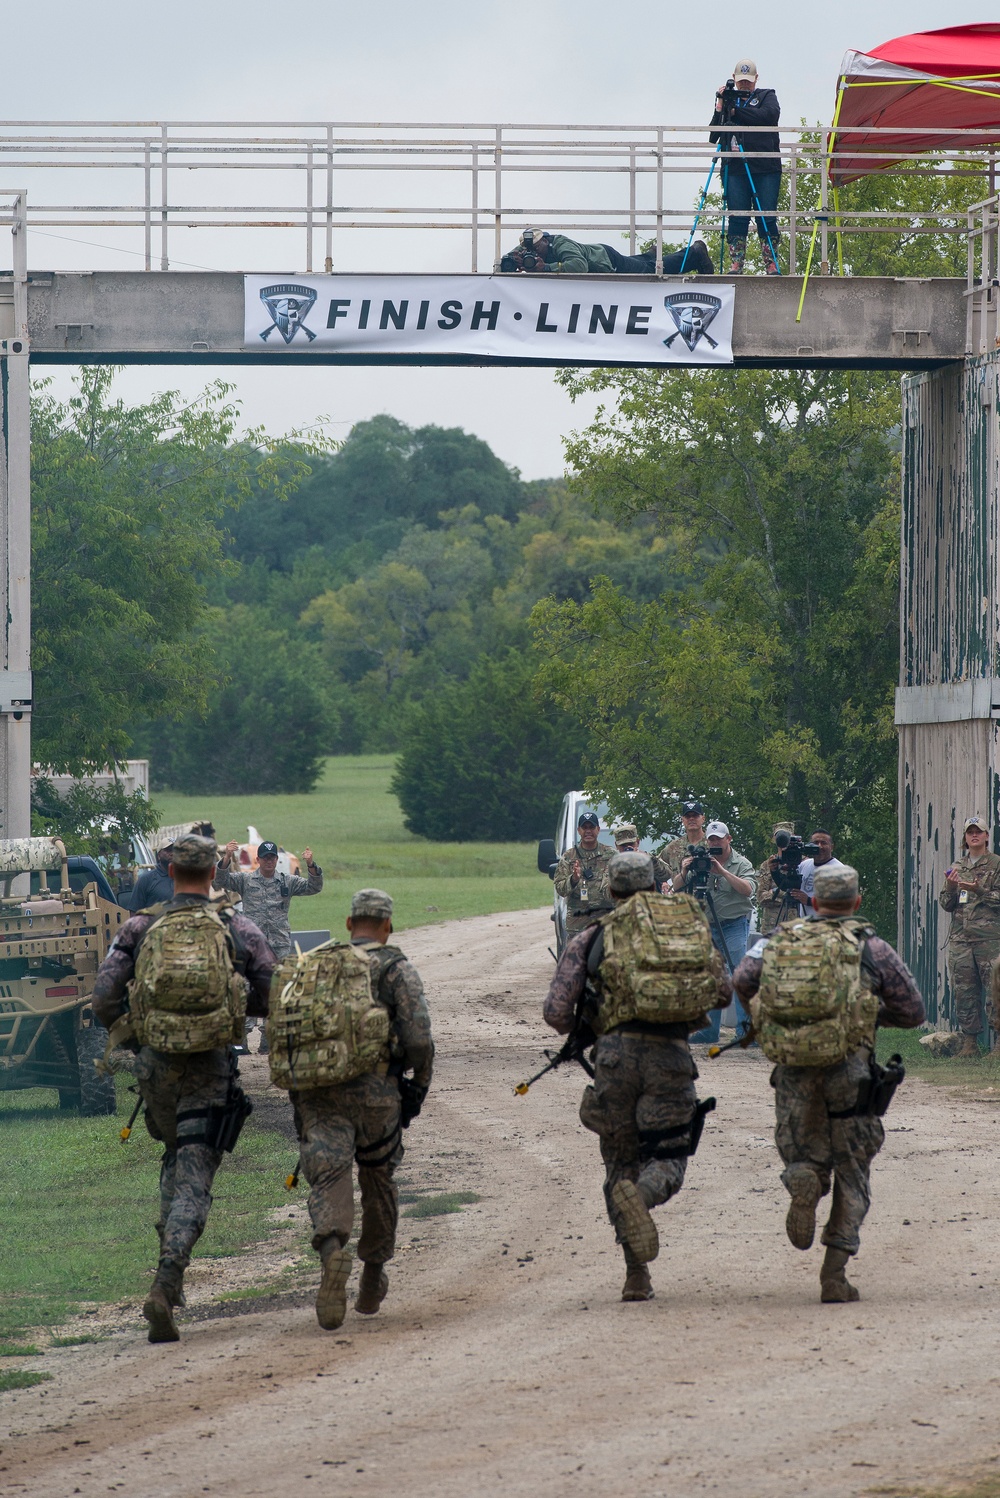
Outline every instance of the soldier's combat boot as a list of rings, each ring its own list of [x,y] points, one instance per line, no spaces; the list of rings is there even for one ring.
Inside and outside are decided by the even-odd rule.
[[[851,1256],[845,1251],[828,1247],[821,1270],[821,1303],[846,1303],[855,1302],[860,1299],[859,1290],[846,1279],[845,1267]]]
[[[960,1047],[955,1054],[959,1058],[978,1058],[981,1054],[978,1040],[975,1036],[966,1034]]]
[[[816,1208],[821,1195],[821,1184],[814,1171],[802,1169],[796,1172],[790,1184],[791,1201],[786,1218],[786,1233],[793,1246],[804,1251],[809,1249],[814,1241]]]
[[[746,238],[730,241],[729,246],[730,262],[729,275],[742,275],[744,271],[746,248]]]
[[[635,1183],[628,1179],[616,1181],[611,1193],[612,1202],[619,1217],[624,1240],[639,1265],[655,1260],[659,1251],[658,1231]]]
[[[352,1260],[350,1252],[340,1245],[340,1240],[335,1234],[325,1240],[320,1249],[323,1267],[321,1281],[317,1295],[316,1308],[317,1319],[321,1328],[330,1330],[339,1328],[345,1319],[347,1303],[346,1288],[350,1273]]]
[[[378,1312],[388,1290],[388,1279],[381,1264],[377,1263],[365,1263],[363,1269],[354,1308],[358,1313],[372,1316]]]
[[[171,1260],[161,1259],[157,1272],[143,1307],[143,1315],[149,1324],[148,1340],[152,1343],[176,1342],[180,1339],[173,1315],[174,1308],[183,1301],[182,1280],[184,1271]]]
[[[643,1301],[651,1300],[655,1295],[647,1266],[638,1262],[626,1243],[623,1247],[627,1273],[621,1297],[624,1302]]]

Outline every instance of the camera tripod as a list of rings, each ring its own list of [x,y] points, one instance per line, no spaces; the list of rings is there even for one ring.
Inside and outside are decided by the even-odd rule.
[[[733,965],[729,951],[716,910],[714,901],[710,890],[705,886],[698,886],[688,881],[685,885],[685,892],[691,894],[708,910],[710,925],[714,927],[719,949],[723,956],[730,975],[733,971]]]
[[[793,918],[797,918],[796,912],[801,913],[799,902],[793,899],[789,890],[782,890],[782,898],[774,925],[780,924],[785,918],[786,914]]]
[[[708,176],[702,190],[692,227],[681,264],[679,273],[683,273],[698,224],[703,213],[715,168],[723,154],[725,139],[720,137],[710,164]],[[765,235],[774,263],[778,265],[777,255],[760,201],[742,142],[736,141],[750,188],[752,203],[759,221],[763,225]],[[728,159],[722,162],[721,174],[723,201],[723,213],[720,234],[719,273],[723,273],[725,249],[725,232],[728,209],[728,190],[730,163]],[[726,115],[731,114],[733,106],[731,101],[735,94],[727,87],[724,91],[723,109]],[[733,128],[734,120],[724,118],[719,128]]]

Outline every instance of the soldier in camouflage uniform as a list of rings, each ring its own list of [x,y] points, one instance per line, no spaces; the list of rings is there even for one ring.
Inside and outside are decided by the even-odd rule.
[[[231,1047],[186,1054],[160,1052],[145,1046],[138,1050],[135,1067],[149,1134],[164,1145],[160,1179],[160,1210],[156,1228],[161,1242],[158,1269],[144,1308],[151,1342],[179,1340],[172,1311],[183,1302],[183,1276],[194,1246],[203,1231],[212,1199],[210,1190],[223,1153],[202,1142],[209,1110],[224,1106],[231,1097],[239,1071]],[[93,1007],[96,1020],[109,1030],[127,1016],[127,992],[143,937],[162,913],[186,903],[208,904],[218,854],[213,840],[190,834],[175,843],[170,869],[175,891],[172,902],[136,914],[121,926],[95,980]],[[224,915],[233,946],[235,967],[248,981],[248,1012],[266,1016],[274,956],[259,928],[247,918],[229,910]]]
[[[374,992],[390,1014],[390,1059],[382,1068],[345,1083],[291,1092],[302,1170],[311,1188],[308,1205],[313,1228],[312,1245],[321,1255],[323,1271],[316,1307],[320,1327],[336,1330],[344,1321],[351,1256],[347,1248],[354,1220],[352,1165],[357,1162],[361,1201],[361,1229],[357,1253],[364,1266],[354,1310],[367,1315],[377,1313],[389,1287],[384,1265],[394,1257],[398,1212],[398,1189],[392,1177],[404,1154],[402,1131],[417,1114],[431,1082],[434,1052],[429,1013],[418,972],[397,948],[387,945],[392,932],[392,897],[380,889],[364,889],[355,894],[347,924],[353,944],[370,944]],[[412,1082],[402,1073],[413,1070]]]
[[[323,871],[313,863],[311,849],[303,850],[309,877],[276,875],[278,848],[274,842],[264,841],[258,847],[258,869],[245,873],[233,870],[231,866],[232,855],[238,850],[239,844],[231,841],[224,849],[216,881],[217,886],[237,894],[242,900],[245,914],[261,928],[278,961],[284,960],[292,948],[289,920],[290,898],[318,894],[323,890]]]
[[[858,1252],[860,1228],[870,1207],[870,1165],[884,1142],[884,1128],[880,1117],[857,1112],[860,1086],[870,1075],[871,1049],[864,1044],[831,1066],[775,1066],[771,1078],[776,1100],[776,1144],[785,1166],[781,1179],[792,1200],[786,1219],[787,1236],[795,1247],[806,1251],[813,1243],[817,1203],[833,1187],[831,1211],[821,1237],[826,1251],[820,1275],[822,1301],[831,1304],[858,1301],[858,1290],[845,1278],[848,1259]],[[890,945],[872,933],[864,945],[861,980],[879,999],[877,1025],[911,1029],[923,1023],[925,1015],[922,998],[906,965]],[[857,871],[844,865],[834,869],[817,868],[814,895],[819,921],[849,921],[861,905]],[[735,990],[747,1006],[760,987],[764,951],[775,932],[757,939],[732,976]]]
[[[962,857],[948,873],[939,900],[942,908],[952,914],[948,943],[948,962],[957,1020],[965,1038],[960,1056],[979,1056],[979,1035],[983,1028],[983,1001],[987,1001],[990,1022],[996,1031],[1000,1015],[993,1014],[990,1000],[992,967],[1000,951],[1000,857],[988,851],[988,824],[984,817],[972,816],[964,824]]]
[[[697,845],[705,842],[705,817],[703,805],[698,801],[687,801],[682,804],[681,817],[684,829],[684,835],[674,839],[661,848],[659,856],[668,868],[670,878],[674,879],[681,871],[682,861],[687,858],[689,845]]]
[[[623,1022],[599,1036],[593,1055],[595,1072],[593,1084],[585,1089],[580,1110],[581,1123],[599,1136],[606,1174],[604,1192],[608,1214],[624,1253],[627,1274],[621,1297],[626,1302],[648,1301],[654,1294],[647,1265],[658,1253],[658,1235],[649,1211],[678,1192],[684,1180],[689,1150],[698,1143],[691,1130],[700,1120],[694,1083],[698,1075],[688,1043],[688,1033],[704,1022],[704,1014],[691,1023],[657,1024],[636,1020]],[[603,950],[604,927],[595,925],[571,937],[561,955],[544,1004],[543,1017],[560,1035],[570,1033],[584,990],[591,984],[593,1001],[599,1005],[602,997],[599,968]],[[611,862],[608,888],[616,906],[640,891],[655,889],[650,855],[632,852],[616,855]],[[727,1003],[732,987],[720,954],[712,947],[710,965],[721,1005]]]
[[[784,905],[784,919],[789,920],[797,918],[801,913],[798,905],[785,905],[785,893],[774,885],[772,877],[772,855],[759,866],[756,901],[758,909],[760,934],[769,934],[775,927],[779,913]],[[781,822],[774,825],[773,834],[783,831],[794,834],[795,828],[793,822]]]
[[[598,842],[600,823],[597,814],[591,811],[583,811],[578,818],[578,842],[562,855],[554,876],[555,891],[567,902],[566,927],[567,935],[572,935],[584,929],[593,919],[611,908],[607,884],[607,867],[614,854],[610,848]]]
[[[614,829],[615,848],[618,853],[641,851],[638,829],[633,824],[620,824]],[[663,892],[664,885],[668,883],[671,877],[669,867],[660,855],[651,854],[655,884],[658,891]]]

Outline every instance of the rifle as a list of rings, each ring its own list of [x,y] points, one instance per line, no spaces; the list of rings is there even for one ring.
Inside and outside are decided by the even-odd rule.
[[[515,1095],[524,1096],[531,1086],[543,1076],[568,1061],[577,1061],[591,1078],[595,1076],[594,1068],[584,1054],[595,1042],[596,1036],[584,1016],[585,1008],[590,997],[589,984],[585,980],[575,1009],[573,1025],[562,1046],[557,1052],[543,1051],[548,1063],[535,1075],[515,1087]]]

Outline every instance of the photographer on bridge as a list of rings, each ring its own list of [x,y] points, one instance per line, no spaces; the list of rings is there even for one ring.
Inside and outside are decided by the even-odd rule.
[[[706,848],[694,852],[682,861],[681,872],[672,880],[675,892],[686,890],[707,905],[713,943],[722,954],[731,973],[743,958],[747,946],[752,903],[757,887],[757,876],[749,859],[733,850],[729,827],[721,821],[711,821],[706,830]],[[718,1040],[721,1022],[721,1010],[711,1010],[709,1016],[709,1026],[690,1038],[694,1041],[712,1043]],[[741,1035],[750,1022],[745,1010],[740,1007],[737,1030]]]
[[[656,268],[655,250],[632,256],[623,254],[613,246],[602,244],[581,244],[566,236],[530,228],[523,232],[519,245],[501,258],[500,271],[504,273],[525,272],[544,272],[573,275],[594,274],[625,274],[654,275]],[[715,269],[704,238],[697,236],[686,251],[665,252],[662,257],[663,274],[715,274]]]
[[[779,133],[746,133],[746,126],[777,126],[781,110],[774,90],[757,88],[757,69],[754,62],[744,58],[735,66],[733,75],[716,94],[710,141],[735,154],[724,159],[722,174],[725,206],[730,216],[727,233],[731,259],[729,275],[743,274],[750,212],[754,211],[765,270],[768,275],[781,274],[776,255],[780,236],[774,215],[780,191],[782,168]]]

